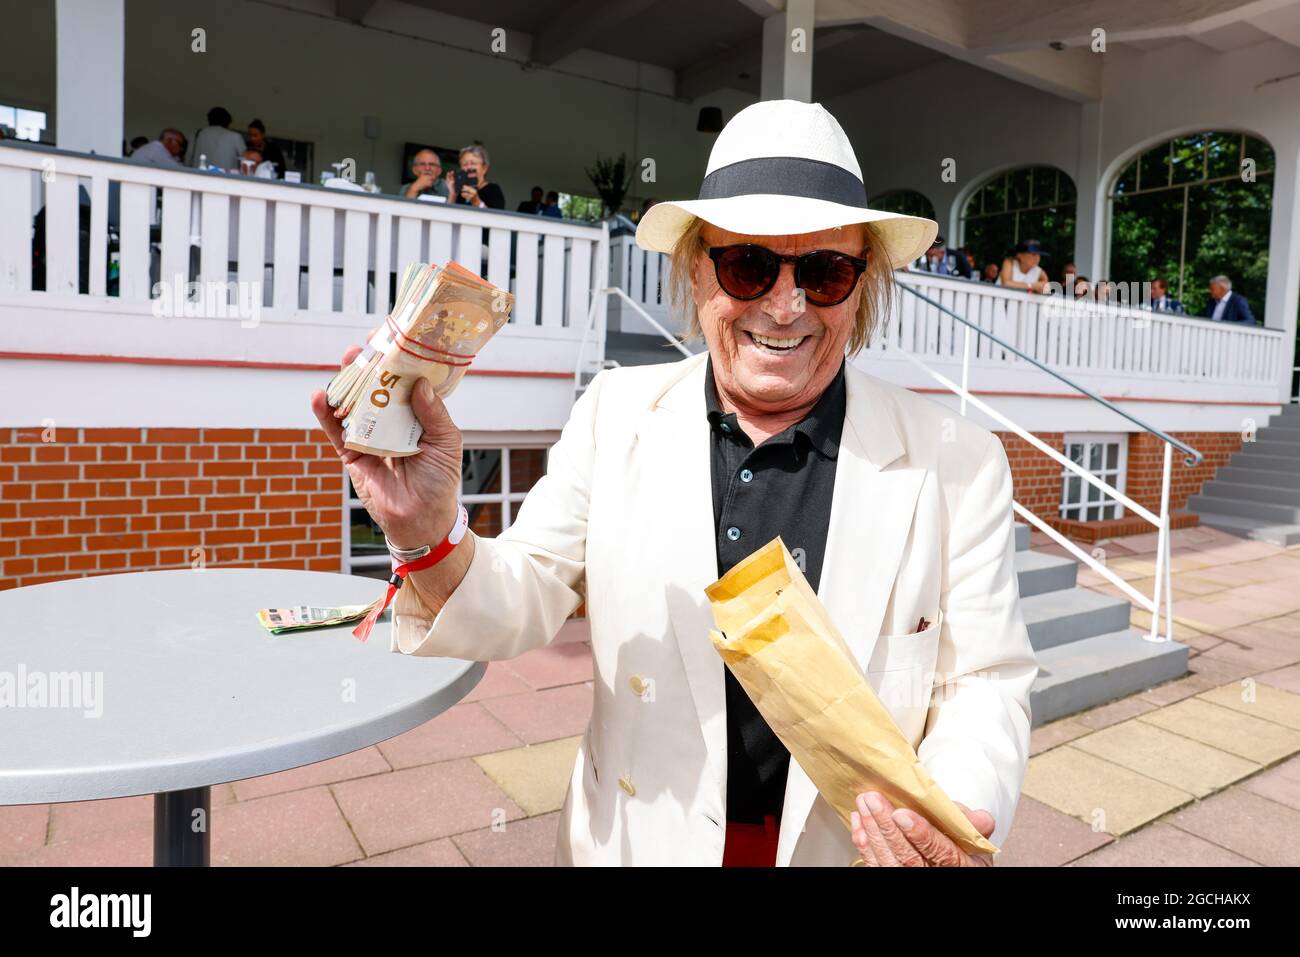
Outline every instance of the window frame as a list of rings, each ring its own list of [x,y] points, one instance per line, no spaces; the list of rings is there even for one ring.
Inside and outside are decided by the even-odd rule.
[[[1128,432],[1070,432],[1063,435],[1063,453],[1068,459],[1070,445],[1083,445],[1082,462],[1078,463],[1087,471],[1113,487],[1121,494],[1126,494]],[[1063,465],[1060,470],[1061,483],[1058,501],[1058,518],[1062,520],[1085,522],[1109,520],[1123,518],[1126,511],[1123,503],[1108,495],[1100,502],[1089,501],[1086,490],[1095,488]],[[1101,446],[1103,450],[1103,468],[1095,471],[1087,464],[1092,446]],[[1115,469],[1105,467],[1105,448],[1111,445],[1118,445]],[[1081,499],[1076,502],[1069,502],[1069,481],[1072,477],[1079,479]],[[1099,508],[1103,513],[1096,519],[1087,518],[1087,513],[1091,508]],[[1116,512],[1111,515],[1104,514],[1110,508]]]

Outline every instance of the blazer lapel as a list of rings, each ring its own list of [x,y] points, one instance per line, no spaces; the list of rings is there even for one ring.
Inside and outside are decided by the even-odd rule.
[[[905,462],[889,468],[906,452],[894,423],[894,403],[849,361],[846,367],[846,413],[836,470],[831,517],[818,595],[855,654],[864,674],[880,630],[912,522],[916,501],[925,477],[924,469],[908,467]],[[806,773],[792,759],[788,772],[776,865],[788,866],[818,792]]]
[[[675,379],[639,417],[636,428],[640,463],[650,474],[650,485],[663,491],[665,507],[645,520],[658,522],[663,532],[663,553],[658,557],[667,573],[665,582],[667,606],[704,739],[719,803],[714,810],[719,824],[725,823],[725,774],[727,742],[724,665],[708,637],[715,624],[704,589],[718,578],[711,485],[709,436],[704,397],[704,375],[707,353],[682,361],[683,375]]]

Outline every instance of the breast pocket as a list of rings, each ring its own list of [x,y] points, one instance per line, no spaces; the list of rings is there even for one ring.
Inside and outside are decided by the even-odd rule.
[[[942,623],[942,612],[936,621],[920,632],[901,635],[881,635],[872,654],[867,673],[868,682],[914,747],[918,745],[923,732],[934,680],[934,673]]]

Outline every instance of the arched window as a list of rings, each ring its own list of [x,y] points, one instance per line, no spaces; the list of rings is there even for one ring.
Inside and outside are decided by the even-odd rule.
[[[1206,132],[1178,137],[1142,152],[1120,172],[1110,191],[1110,280],[1148,281],[1161,275],[1168,280],[1170,295],[1182,301],[1188,313],[1200,314],[1208,301],[1208,279],[1221,273],[1231,277],[1233,293],[1244,295],[1257,317],[1264,311],[1274,162],[1274,151],[1262,141],[1241,133]]]
[[[1032,166],[1005,171],[991,178],[972,194],[961,214],[963,244],[974,253],[981,266],[991,261],[1000,265],[1016,243],[1032,239],[1038,240],[1048,252],[1042,265],[1050,276],[1057,279],[1063,265],[1074,258],[1076,191],[1073,181],[1066,173],[1052,167]]]
[[[882,193],[871,199],[869,204],[872,209],[921,217],[937,220],[933,204],[924,194],[914,190],[897,189]]]

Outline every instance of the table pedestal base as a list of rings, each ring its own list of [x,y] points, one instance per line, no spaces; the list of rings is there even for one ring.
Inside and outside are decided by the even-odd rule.
[[[205,867],[210,865],[210,787],[203,787],[155,794],[154,815],[154,867],[193,866]]]

